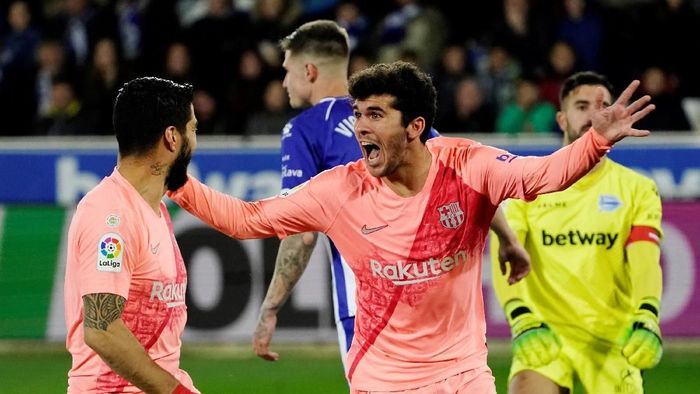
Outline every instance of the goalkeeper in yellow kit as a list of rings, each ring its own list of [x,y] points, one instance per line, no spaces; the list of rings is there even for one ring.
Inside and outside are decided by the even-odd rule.
[[[517,284],[509,285],[505,275],[506,267],[492,255],[494,286],[513,334],[513,359],[509,380],[509,393],[564,393],[573,391],[574,380],[578,379],[587,393],[643,393],[642,370],[654,367],[660,360],[662,353],[659,313],[662,279],[660,266],[661,202],[653,181],[605,157],[595,168],[565,191],[540,196],[533,201],[510,200],[505,203],[505,213],[509,223],[531,256],[531,274]],[[564,143],[569,144],[591,127],[591,117],[596,107],[612,103],[612,87],[605,77],[590,71],[573,75],[564,82],[560,95],[561,108],[556,119],[564,134]],[[492,237],[492,251],[498,250],[496,237]]]

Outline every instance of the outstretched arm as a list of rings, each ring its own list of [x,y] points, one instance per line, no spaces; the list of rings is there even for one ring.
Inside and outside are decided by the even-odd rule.
[[[467,182],[479,191],[489,196],[492,203],[496,205],[507,198],[533,199],[538,195],[563,190],[573,184],[590,170],[607,153],[614,143],[628,136],[646,136],[650,131],[634,129],[632,125],[652,111],[655,107],[649,103],[650,97],[646,95],[627,106],[627,102],[640,82],[634,80],[612,105],[603,109],[603,95],[601,90],[595,100],[596,111],[593,116],[591,129],[571,144],[558,150],[550,155],[541,157],[520,157],[496,148],[479,145],[475,145],[469,148],[466,159],[473,170],[466,173],[468,178]]]
[[[312,182],[308,182],[294,192],[285,197],[275,197],[252,202],[247,202],[214,190],[190,176],[186,184],[176,191],[167,193],[175,202],[207,224],[228,236],[239,239],[260,238],[275,236],[283,238],[289,235],[310,231],[324,231],[330,220],[340,207],[339,203],[325,197],[323,190],[333,190],[326,182],[319,180],[318,193],[313,192]],[[329,173],[325,180],[333,179],[334,174]]]
[[[318,237],[317,233],[310,232],[288,236],[281,241],[275,264],[274,273],[260,311],[259,319],[253,337],[253,347],[257,355],[268,361],[275,361],[279,359],[279,354],[268,349],[276,327],[278,313],[290,295],[295,285],[302,275],[307,266]]]

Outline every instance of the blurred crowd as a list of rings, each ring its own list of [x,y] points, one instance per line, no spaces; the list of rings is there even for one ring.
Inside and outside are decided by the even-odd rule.
[[[435,127],[443,133],[490,132],[512,134],[557,132],[555,120],[559,88],[565,77],[578,70],[594,70],[607,75],[619,90],[635,77],[642,81],[639,94],[651,94],[658,109],[638,126],[659,131],[691,130],[691,126],[682,106],[683,98],[700,96],[700,19],[700,0],[543,0],[451,1],[395,0],[391,1],[297,0],[28,0],[0,2],[0,110],[5,116],[0,135],[88,135],[111,134],[111,106],[120,85],[135,76],[154,75],[195,85],[194,105],[201,134],[276,135],[295,112],[289,106],[282,82],[284,75],[278,41],[302,23],[317,18],[333,19],[349,31],[351,47],[350,74],[371,64],[399,59],[414,62],[432,75],[438,91],[438,116]]]

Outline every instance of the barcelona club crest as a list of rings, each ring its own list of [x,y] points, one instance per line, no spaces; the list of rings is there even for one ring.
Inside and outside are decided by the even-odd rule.
[[[452,202],[445,205],[438,207],[437,210],[440,215],[440,222],[445,228],[452,229],[456,229],[463,223],[464,219],[464,213],[461,208],[458,202]]]

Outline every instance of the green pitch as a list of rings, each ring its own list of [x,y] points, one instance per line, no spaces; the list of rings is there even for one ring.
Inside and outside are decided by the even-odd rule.
[[[204,393],[261,393],[316,393],[323,394],[347,392],[335,345],[277,346],[273,349],[280,352],[281,360],[275,363],[265,362],[255,357],[247,346],[198,346],[190,345],[183,350],[182,367],[190,373],[198,387]],[[67,371],[70,364],[70,358],[60,345],[35,343],[1,342],[0,347],[0,394],[29,393],[65,393]],[[645,374],[646,393],[697,393],[700,385],[700,342],[667,342],[666,352],[660,365]],[[506,381],[510,356],[507,343],[491,343],[489,363],[494,372],[499,393],[506,393]]]

